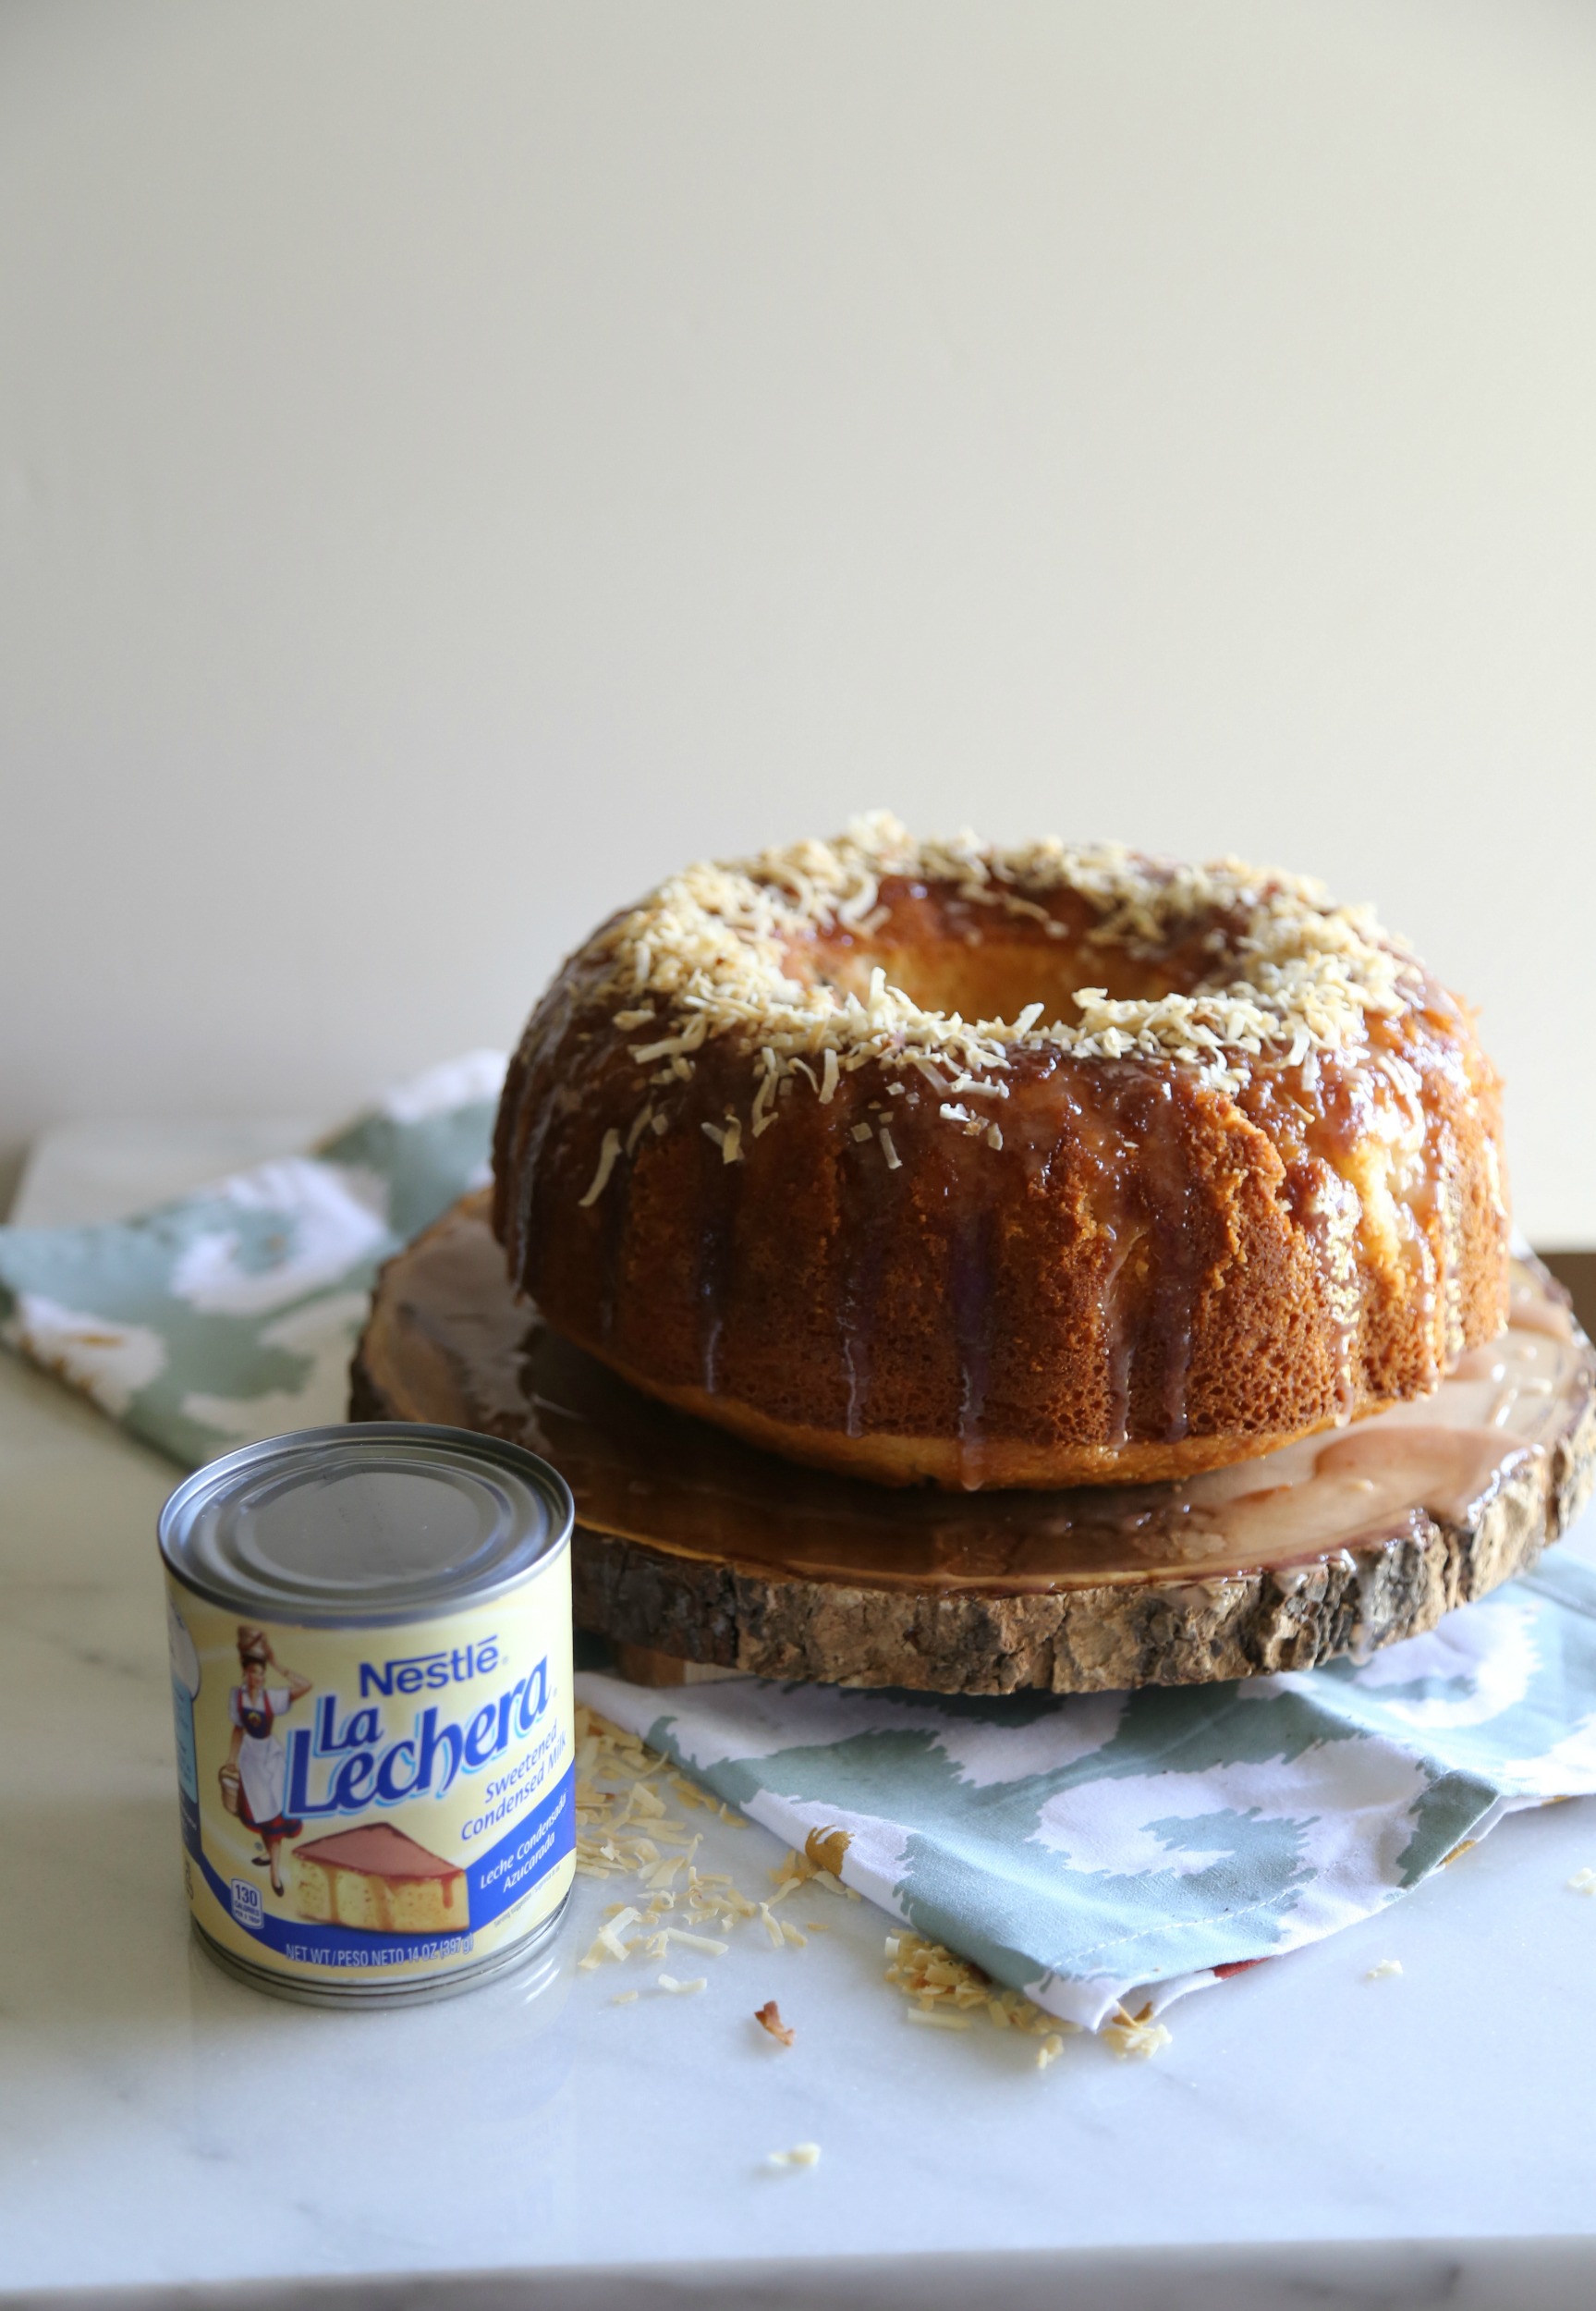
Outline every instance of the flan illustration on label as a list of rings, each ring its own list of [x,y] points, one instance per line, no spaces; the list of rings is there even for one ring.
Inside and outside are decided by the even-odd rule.
[[[373,1931],[433,1933],[458,1931],[468,1923],[468,1885],[464,1871],[386,1821],[335,1834],[301,1844],[295,1852],[294,1908],[303,1920]]]

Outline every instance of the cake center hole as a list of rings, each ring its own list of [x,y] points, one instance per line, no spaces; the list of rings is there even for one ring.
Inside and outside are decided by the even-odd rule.
[[[1154,1000],[1172,993],[1190,991],[1212,960],[1193,939],[1173,953],[1144,959],[1116,944],[1088,939],[1092,917],[1069,897],[1057,907],[1064,935],[1051,935],[1043,923],[959,899],[955,894],[920,889],[893,895],[883,888],[884,915],[867,935],[839,931],[820,935],[788,961],[794,974],[866,998],[874,968],[923,1010],[960,1014],[964,1019],[1014,1021],[1032,1004],[1042,1004],[1042,1021],[1073,1023],[1078,1016],[1075,996],[1083,987],[1103,987],[1115,1000]]]

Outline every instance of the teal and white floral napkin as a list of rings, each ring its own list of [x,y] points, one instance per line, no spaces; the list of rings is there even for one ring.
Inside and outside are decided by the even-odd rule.
[[[1512,1809],[1596,1791],[1596,1572],[1556,1551],[1537,1572],[1368,1662],[1226,1685],[1080,1697],[955,1700],[733,1679],[661,1693],[589,1670],[582,1696],[794,1846],[818,1827],[848,1832],[844,1880],[917,1931],[947,1944],[1062,2018],[1096,2027],[1123,2005],[1136,2012],[1381,1911]],[[305,1156],[266,1164],[133,1220],[85,1228],[0,1229],[0,1323],[4,1338],[178,1461],[190,1465],[255,1437],[345,1417],[348,1360],[378,1265],[485,1174],[502,1058],[481,1053],[418,1079]]]
[[[269,1162],[127,1222],[45,1229],[0,1228],[0,1339],[91,1397],[110,1416],[188,1466],[259,1437],[347,1417],[348,1364],[378,1266],[470,1187],[484,1181],[504,1055],[479,1051],[415,1078],[305,1156]]]

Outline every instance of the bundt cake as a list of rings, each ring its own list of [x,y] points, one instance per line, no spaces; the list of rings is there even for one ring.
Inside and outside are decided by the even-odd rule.
[[[1499,1332],[1507,1310],[1507,1208],[1499,1153],[1498,1082],[1465,1009],[1366,910],[1337,907],[1318,884],[1227,861],[1192,869],[1111,847],[994,849],[970,837],[919,843],[885,815],[741,863],[694,866],[604,925],[567,961],[532,1015],[506,1078],[495,1135],[493,1222],[513,1280],[562,1332],[643,1390],[781,1454],[885,1483],[1043,1486],[1167,1478],[1237,1461],[1433,1389],[1459,1354]]]

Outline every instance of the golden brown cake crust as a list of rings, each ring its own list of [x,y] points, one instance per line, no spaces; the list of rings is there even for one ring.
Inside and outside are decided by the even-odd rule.
[[[677,885],[605,926],[570,960],[534,1012],[507,1077],[496,1131],[494,1221],[512,1275],[556,1327],[648,1391],[787,1455],[885,1482],[1046,1486],[1181,1475],[1431,1390],[1460,1351],[1495,1335],[1506,1316],[1506,1215],[1498,1153],[1498,1084],[1464,1010],[1399,945],[1310,886],[1237,867],[1173,871],[1123,853],[920,849],[879,821],[851,846],[806,846],[737,871],[760,901],[733,923],[776,992],[761,1010],[735,940],[712,953]],[[716,940],[726,909],[704,882]]]

